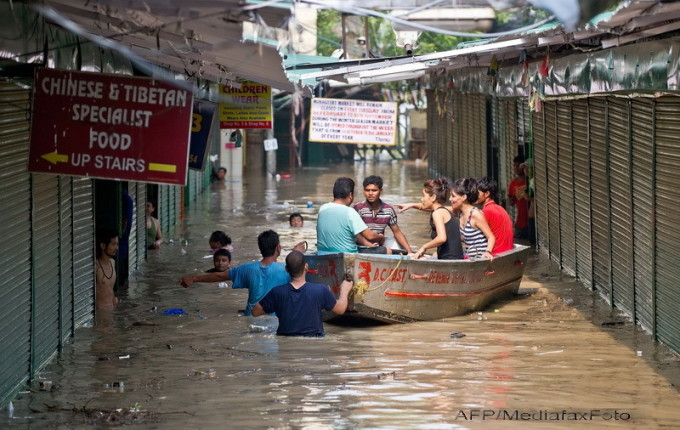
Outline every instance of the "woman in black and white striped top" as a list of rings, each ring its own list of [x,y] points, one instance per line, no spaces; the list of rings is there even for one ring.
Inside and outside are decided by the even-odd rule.
[[[478,200],[478,193],[475,178],[457,179],[451,189],[450,199],[454,213],[459,211],[460,215],[459,221],[461,238],[464,241],[466,257],[471,259],[486,258],[493,258],[491,252],[495,244],[495,238],[488,224],[482,211],[472,204]]]

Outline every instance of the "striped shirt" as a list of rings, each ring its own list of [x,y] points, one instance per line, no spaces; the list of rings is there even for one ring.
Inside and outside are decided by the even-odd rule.
[[[381,201],[379,209],[375,214],[367,201],[364,201],[355,205],[354,208],[359,214],[363,221],[365,222],[369,229],[379,234],[384,234],[385,230],[387,226],[392,226],[397,224],[397,216],[396,212],[392,206]]]
[[[488,242],[486,237],[482,231],[472,226],[471,221],[472,211],[479,209],[475,208],[472,208],[468,214],[465,226],[460,228],[460,233],[465,244],[467,257],[475,259],[478,258],[482,258],[482,255],[486,250]]]

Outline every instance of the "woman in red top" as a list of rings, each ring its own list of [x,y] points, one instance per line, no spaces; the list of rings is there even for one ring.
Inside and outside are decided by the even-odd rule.
[[[492,252],[494,256],[500,253],[513,249],[513,229],[512,222],[508,214],[503,207],[497,205],[494,199],[497,193],[497,185],[495,181],[487,176],[477,181],[478,199],[476,204],[482,207],[482,211],[496,239]]]

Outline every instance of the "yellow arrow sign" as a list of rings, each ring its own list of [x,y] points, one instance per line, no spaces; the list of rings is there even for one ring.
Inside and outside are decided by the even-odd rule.
[[[148,171],[155,171],[172,173],[176,173],[177,167],[176,165],[157,163],[149,163]]]
[[[59,162],[68,162],[68,155],[64,154],[59,154],[55,151],[50,153],[44,154],[41,157],[53,164],[57,164]]]

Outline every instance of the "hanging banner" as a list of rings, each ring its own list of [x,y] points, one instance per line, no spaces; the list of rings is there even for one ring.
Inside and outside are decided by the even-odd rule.
[[[183,185],[186,183],[188,149],[193,97],[191,92],[154,79],[50,69],[37,69],[35,77],[28,170],[34,172]]]
[[[379,145],[395,145],[397,129],[397,103],[346,99],[312,98],[311,104],[309,141],[339,143]]]
[[[204,168],[209,141],[212,129],[213,120],[216,107],[214,103],[202,100],[198,100],[194,102],[192,118],[191,136],[189,156],[189,168],[196,170],[203,170]]]
[[[229,86],[220,84],[220,90],[221,102],[219,106],[220,116],[220,129],[272,129],[272,106],[271,87],[250,81],[239,81],[241,88],[237,89]]]

